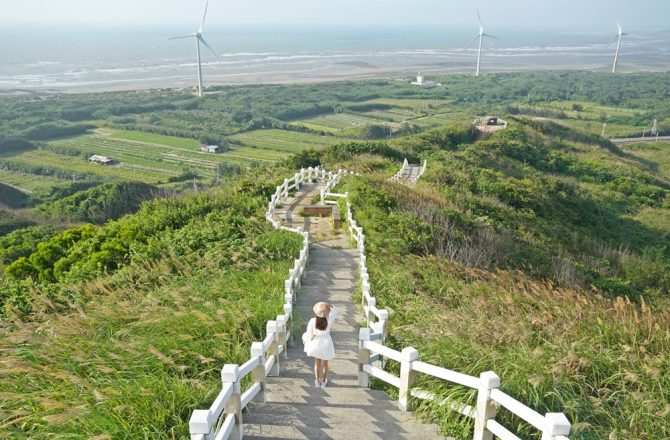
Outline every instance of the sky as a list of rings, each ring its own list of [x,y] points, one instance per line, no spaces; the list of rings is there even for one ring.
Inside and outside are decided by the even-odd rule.
[[[395,26],[476,26],[476,7],[480,8],[486,28],[526,27],[531,28],[564,28],[571,31],[616,28],[614,18],[617,13],[626,29],[670,29],[670,0],[457,0],[210,0],[207,24],[270,25],[290,26],[303,25]],[[175,24],[197,26],[204,7],[204,0],[0,0],[0,23],[4,25],[61,25],[82,24],[131,25],[144,24],[148,25]]]

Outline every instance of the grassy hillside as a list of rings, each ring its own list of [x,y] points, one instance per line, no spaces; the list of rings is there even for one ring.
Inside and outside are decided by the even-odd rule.
[[[338,191],[349,191],[355,216],[366,232],[372,288],[381,305],[391,311],[391,342],[398,348],[410,345],[419,349],[423,360],[471,374],[494,369],[502,378],[502,389],[541,412],[565,411],[574,424],[574,438],[599,439],[613,435],[620,439],[664,438],[670,435],[669,377],[663,373],[670,365],[670,283],[668,173],[663,171],[665,156],[641,145],[624,151],[582,133],[563,130],[552,123],[516,121],[511,128],[484,142],[473,142],[458,129],[431,132],[398,143],[405,151],[428,159],[428,170],[417,187],[410,189],[386,180],[398,166],[382,148],[368,148],[365,155],[328,151],[315,160],[334,166],[346,165],[371,174],[344,182]],[[438,418],[446,432],[460,439],[471,438],[472,423],[446,410],[423,404],[421,410],[426,416]],[[475,395],[425,379],[420,385],[471,404]],[[504,411],[499,415],[505,424],[533,438],[520,421]]]
[[[0,349],[3,353],[0,386],[0,438],[44,438],[48,437],[87,438],[104,435],[113,438],[183,438],[188,435],[188,419],[192,410],[210,404],[220,388],[220,365],[245,360],[251,342],[262,337],[265,321],[277,315],[283,301],[283,280],[301,246],[301,236],[273,230],[264,218],[267,197],[273,190],[274,178],[270,174],[260,181],[246,180],[231,182],[228,191],[215,191],[177,201],[154,201],[136,214],[99,228],[85,227],[54,235],[48,231],[37,237],[39,258],[24,247],[26,234],[13,236],[14,258],[28,255],[27,262],[39,265],[48,272],[46,256],[56,255],[58,247],[71,246],[65,256],[74,265],[89,267],[69,281],[53,284],[44,276],[41,284],[0,279],[5,318],[0,327]],[[114,265],[101,265],[101,258],[115,252],[122,258],[113,259]]]
[[[167,197],[172,193],[141,182],[122,182],[105,184],[87,190],[81,191],[53,202],[40,206],[38,210],[49,217],[57,220],[78,221],[102,224],[109,220],[113,220],[138,210],[143,202],[159,197]]]
[[[220,87],[204,101],[179,92],[129,93],[46,98],[29,102],[14,99],[0,110],[0,127],[12,140],[0,142],[0,178],[34,193],[50,212],[100,222],[127,202],[120,194],[115,207],[105,206],[111,184],[68,198],[74,191],[111,181],[128,181],[140,174],[145,182],[175,184],[196,167],[202,179],[213,179],[216,164],[229,164],[230,176],[220,188],[182,199],[146,201],[138,212],[100,225],[79,225],[74,228],[25,227],[36,223],[19,211],[0,219],[0,365],[0,438],[185,438],[191,410],[209,405],[220,386],[219,366],[244,360],[250,343],[261,336],[264,322],[280,309],[285,274],[300,245],[299,237],[271,229],[263,214],[275,185],[301,166],[358,169],[364,177],[344,179],[341,189],[349,191],[357,220],[366,230],[372,286],[381,306],[392,310],[390,341],[398,347],[414,345],[427,361],[472,374],[490,369],[502,376],[502,388],[539,411],[566,411],[575,426],[575,438],[669,438],[670,298],[670,168],[664,143],[616,147],[597,136],[602,113],[611,126],[626,133],[641,131],[651,119],[670,114],[659,85],[668,74],[616,77],[575,73],[528,74],[445,77],[446,88],[427,90],[388,80],[301,86]],[[509,110],[510,128],[483,141],[469,125],[443,126],[444,122],[464,123],[474,116]],[[410,189],[387,181],[406,156],[413,162],[428,159],[428,170],[418,185]],[[422,413],[437,418],[450,436],[471,439],[470,424],[438,408],[421,406]],[[416,129],[423,132],[384,142],[351,141],[348,137],[390,127],[396,137]],[[122,166],[107,168],[87,164],[85,155],[103,150],[124,156]],[[215,157],[193,151],[200,140],[225,141],[231,150]],[[467,401],[474,396],[434,383],[421,383],[435,391]],[[234,177],[243,168],[290,157],[284,164],[256,169],[253,176]],[[520,421],[501,411],[503,422],[514,428]]]
[[[19,190],[14,187],[4,183],[0,183],[0,204],[4,205],[11,208],[20,208],[24,207],[29,203],[30,199],[29,195]]]

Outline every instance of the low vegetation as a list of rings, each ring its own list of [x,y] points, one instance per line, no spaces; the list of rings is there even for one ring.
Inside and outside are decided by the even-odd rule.
[[[670,436],[668,370],[670,366],[670,164],[665,143],[617,147],[599,136],[602,122],[624,134],[637,135],[656,117],[663,131],[669,112],[667,74],[610,75],[554,72],[444,77],[445,88],[427,89],[382,80],[294,86],[217,87],[203,100],[178,91],[44,97],[34,100],[3,98],[0,114],[0,179],[14,187],[2,186],[0,216],[0,438],[182,438],[187,436],[191,410],[208,405],[220,387],[219,366],[245,360],[250,342],[262,337],[264,321],[276,314],[282,301],[283,279],[301,244],[298,235],[273,230],[263,215],[276,184],[299,168],[319,165],[356,170],[365,176],[344,178],[341,189],[349,192],[357,220],[366,230],[372,286],[381,306],[391,310],[390,342],[397,347],[416,346],[424,360],[472,375],[490,369],[502,376],[502,389],[541,412],[565,411],[574,424],[574,438],[656,439]],[[419,411],[437,420],[451,437],[470,438],[471,423],[441,408],[423,404]],[[413,163],[428,159],[428,170],[416,187],[409,188],[387,181],[405,157]],[[470,126],[473,116],[507,114],[511,127],[485,139]],[[146,200],[199,180],[214,185],[219,173],[223,184],[201,194]],[[467,402],[473,395],[421,378],[421,385],[447,397]],[[117,155],[124,164],[107,168],[86,162],[90,153]],[[519,420],[501,410],[500,420],[529,438],[535,438]],[[201,142],[221,144],[227,151],[217,156],[195,151]]]

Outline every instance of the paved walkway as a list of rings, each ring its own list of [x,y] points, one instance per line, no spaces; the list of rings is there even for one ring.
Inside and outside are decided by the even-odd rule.
[[[407,184],[411,183],[420,175],[422,167],[421,165],[410,165],[403,170],[403,174],[399,177],[398,182],[400,183]]]
[[[422,424],[409,413],[398,411],[397,404],[385,392],[359,388],[357,383],[358,331],[363,318],[353,296],[357,283],[358,253],[350,247],[348,238],[340,231],[336,232],[331,227],[324,228],[322,222],[330,223],[329,219],[303,218],[295,215],[291,217],[294,226],[304,226],[307,231],[317,230],[322,236],[323,241],[311,245],[309,265],[296,301],[296,325],[293,345],[289,348],[288,359],[281,358],[281,373],[279,377],[268,378],[267,403],[251,403],[244,417],[246,439],[331,439],[355,440],[382,439],[386,440],[413,439],[439,439],[436,426]],[[330,364],[330,378],[328,386],[322,389],[314,387],[313,361],[304,354],[301,336],[306,326],[313,304],[321,300],[331,302],[341,310],[331,330],[337,356]],[[277,219],[281,219],[287,209],[297,210],[310,202],[319,189],[315,185],[309,185],[284,204],[284,212],[277,212]]]

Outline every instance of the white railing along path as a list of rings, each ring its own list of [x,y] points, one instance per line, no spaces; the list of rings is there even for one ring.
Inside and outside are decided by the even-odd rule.
[[[351,205],[347,198],[347,214],[348,230],[357,247],[360,258],[360,282],[362,291],[361,300],[367,326],[359,330],[359,386],[368,388],[371,375],[399,389],[399,409],[406,411],[413,411],[416,401],[424,400],[431,401],[474,419],[474,440],[489,440],[495,437],[505,440],[521,440],[518,436],[495,420],[498,407],[505,408],[542,433],[542,440],[567,440],[572,426],[564,413],[548,413],[543,415],[500,390],[500,377],[491,371],[483,372],[478,377],[472,376],[423,362],[419,360],[419,353],[414,347],[406,347],[401,352],[386,346],[389,312],[379,308],[376,299],[371,292],[370,277],[367,267],[367,258],[365,252],[365,235],[353,216]],[[419,389],[415,386],[419,373],[477,391],[476,405],[472,406],[448,399],[441,398],[426,390]],[[400,375],[396,376],[383,369],[385,359],[390,359],[400,363]],[[426,162],[424,162],[420,176],[426,168]],[[406,169],[406,161],[401,171]]]
[[[300,286],[300,281],[309,259],[309,234],[301,229],[283,226],[272,217],[277,205],[286,200],[292,190],[298,190],[303,183],[318,180],[326,180],[331,181],[336,173],[327,172],[319,168],[309,168],[301,170],[278,186],[270,201],[266,217],[276,228],[297,233],[303,235],[303,246],[299,258],[294,261],[294,266],[285,282],[283,314],[277,315],[276,319],[267,322],[266,327],[267,337],[262,341],[252,343],[249,360],[242,365],[228,364],[224,366],[221,372],[222,388],[210,407],[204,410],[194,410],[189,421],[190,440],[208,440],[241,439],[243,435],[242,411],[254,399],[265,402],[266,377],[271,376],[278,376],[280,372],[280,354],[287,356],[288,351],[287,347],[291,337],[294,300]],[[251,374],[252,382],[244,391],[240,388],[242,381]]]

